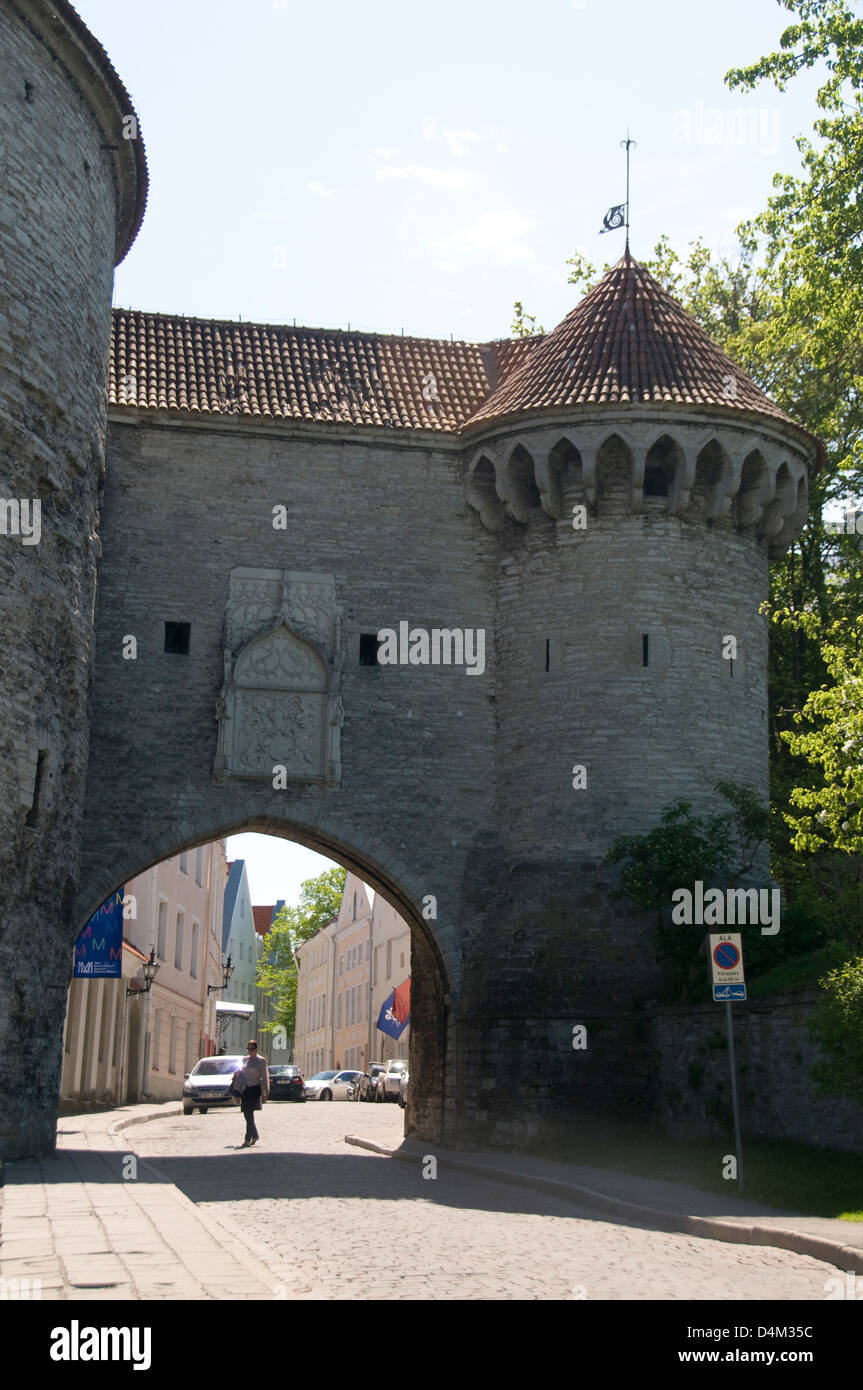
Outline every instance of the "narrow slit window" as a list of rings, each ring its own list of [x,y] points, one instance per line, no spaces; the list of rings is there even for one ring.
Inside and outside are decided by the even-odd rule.
[[[164,649],[165,653],[185,655],[189,654],[190,646],[190,622],[171,622],[165,621]]]
[[[26,825],[31,828],[37,826],[41,800],[47,755],[47,750],[38,750],[34,784],[32,804],[26,815]]]
[[[643,634],[642,639],[642,663],[643,667],[648,667],[649,663],[649,634]]]
[[[546,639],[545,646],[545,671],[549,673],[550,669],[551,644],[550,639]]]

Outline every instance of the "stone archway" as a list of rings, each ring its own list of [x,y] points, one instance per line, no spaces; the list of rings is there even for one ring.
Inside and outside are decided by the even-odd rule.
[[[412,901],[409,891],[383,872],[379,864],[371,865],[360,851],[335,848],[326,837],[307,828],[301,835],[286,832],[286,828],[270,823],[266,825],[244,824],[219,827],[214,833],[172,847],[168,853],[144,863],[131,858],[115,888],[161,861],[203,843],[248,831],[263,832],[306,845],[357,874],[399,912],[411,929],[411,1014],[410,1047],[411,1085],[406,1115],[406,1132],[436,1143],[444,1142],[445,1097],[448,1089],[445,1071],[449,1025],[448,1012],[449,990],[445,964],[431,930],[433,924],[423,917],[421,907]],[[136,1057],[140,1068],[140,1042],[141,1022],[138,999],[131,998],[127,1036],[127,1070],[124,1090],[129,1104],[140,1098],[141,1078],[130,1073]],[[88,919],[88,908],[76,918],[80,926]]]

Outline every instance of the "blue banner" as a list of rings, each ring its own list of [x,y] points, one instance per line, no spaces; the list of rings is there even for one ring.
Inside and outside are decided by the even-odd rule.
[[[395,1039],[399,1039],[407,1024],[407,1020],[401,1023],[392,1012],[396,993],[395,988],[382,1006],[376,1026],[381,1031]]]
[[[116,891],[98,910],[90,919],[77,938],[75,949],[73,978],[121,978],[122,971],[123,908],[125,889],[124,885]]]

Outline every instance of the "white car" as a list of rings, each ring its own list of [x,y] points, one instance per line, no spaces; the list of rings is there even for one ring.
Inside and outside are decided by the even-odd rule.
[[[400,1088],[401,1074],[408,1072],[408,1061],[404,1059],[392,1059],[386,1063],[385,1069],[379,1073],[375,1094],[376,1101],[381,1102],[398,1099]]]
[[[305,1089],[304,1093],[307,1100],[347,1100],[349,1087],[363,1074],[356,1070],[348,1070],[338,1071],[329,1070],[320,1072],[311,1078],[305,1081]]]
[[[211,1107],[228,1106],[232,1103],[229,1088],[234,1073],[243,1066],[247,1059],[246,1055],[217,1055],[200,1059],[191,1072],[184,1079],[182,1101],[184,1115],[190,1115],[197,1108],[203,1115]]]

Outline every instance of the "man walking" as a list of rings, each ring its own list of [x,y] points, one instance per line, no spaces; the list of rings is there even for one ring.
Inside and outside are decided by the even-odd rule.
[[[250,1040],[247,1046],[248,1055],[242,1069],[246,1084],[242,1092],[241,1107],[246,1123],[246,1135],[242,1147],[253,1146],[259,1138],[253,1113],[262,1108],[262,1103],[268,1099],[269,1089],[269,1074],[266,1059],[258,1055],[257,1041]]]

